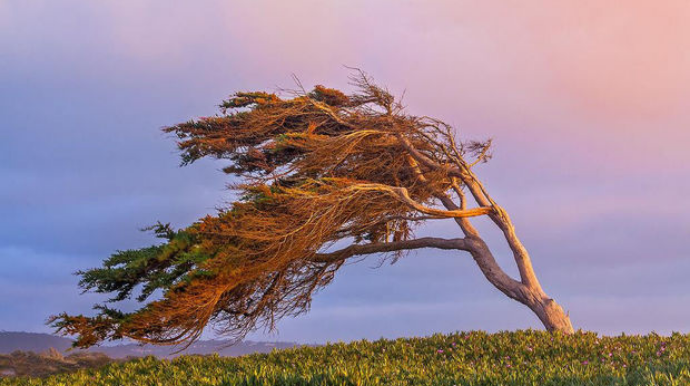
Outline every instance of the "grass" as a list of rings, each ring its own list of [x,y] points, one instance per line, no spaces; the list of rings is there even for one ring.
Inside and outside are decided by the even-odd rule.
[[[187,356],[168,361],[150,357],[107,366],[97,370],[86,370],[43,378],[7,378],[0,381],[0,386],[39,385],[54,386],[107,385],[258,385],[520,385],[690,385],[690,335],[675,334],[665,337],[654,334],[643,336],[600,337],[593,333],[580,333],[570,336],[528,330],[493,334],[473,332],[417,338],[340,343],[314,347],[304,347],[234,358]]]

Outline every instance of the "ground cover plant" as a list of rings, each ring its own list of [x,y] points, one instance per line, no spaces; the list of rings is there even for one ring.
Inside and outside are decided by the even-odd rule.
[[[150,357],[107,366],[98,370],[85,370],[42,379],[8,378],[0,381],[0,386],[133,385],[399,385],[654,385],[690,385],[690,335],[674,334],[668,338],[660,335],[606,337],[580,332],[570,335],[527,330],[492,334],[477,332],[443,335],[439,334],[429,337],[330,344],[316,347],[303,347],[233,358],[213,356],[185,356],[169,361]]]

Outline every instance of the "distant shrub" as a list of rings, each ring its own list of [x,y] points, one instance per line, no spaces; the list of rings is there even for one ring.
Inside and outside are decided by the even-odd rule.
[[[38,354],[31,352],[15,351],[8,355],[0,355],[0,377],[17,376],[43,377],[53,374],[71,372],[87,368],[98,368],[114,361],[116,361],[101,353],[93,353],[79,352],[64,357],[58,350],[52,348]]]

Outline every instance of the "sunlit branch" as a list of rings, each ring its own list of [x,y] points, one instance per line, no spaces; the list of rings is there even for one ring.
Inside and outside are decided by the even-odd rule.
[[[375,191],[387,193],[393,196],[413,209],[426,214],[451,218],[468,217],[474,217],[484,215],[490,213],[492,209],[488,207],[483,207],[461,210],[443,210],[427,207],[415,201],[410,197],[407,189],[402,187],[395,187],[379,184],[357,184],[346,188],[346,190],[361,191]]]
[[[351,245],[340,250],[328,253],[317,253],[311,260],[319,262],[334,262],[343,260],[355,256],[416,249],[431,248],[449,250],[458,250],[469,251],[470,247],[466,240],[462,238],[448,239],[429,237],[385,243],[357,244]]]

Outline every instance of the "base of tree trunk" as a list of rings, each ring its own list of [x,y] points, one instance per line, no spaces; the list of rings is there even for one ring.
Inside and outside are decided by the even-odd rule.
[[[564,311],[561,306],[556,303],[553,299],[543,296],[532,305],[528,304],[528,306],[532,309],[542,322],[547,330],[552,332],[559,331],[566,334],[573,334],[574,330],[568,315]]]

